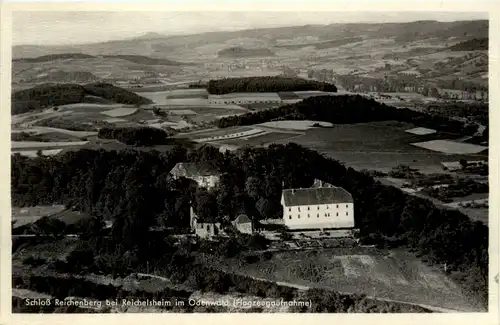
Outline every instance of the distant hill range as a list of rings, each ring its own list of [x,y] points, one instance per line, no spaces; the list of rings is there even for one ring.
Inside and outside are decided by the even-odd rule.
[[[100,57],[105,58],[113,58],[126,60],[134,63],[146,65],[163,65],[176,66],[185,65],[188,63],[184,63],[176,62],[171,60],[159,58],[152,58],[147,56],[139,55],[101,55],[97,56],[81,53],[62,53],[60,54],[55,54],[45,55],[33,58],[25,58],[13,59],[12,61],[16,63],[38,63],[54,61],[58,60],[77,59],[95,59]]]
[[[487,38],[482,38],[478,39],[473,39],[461,42],[450,47],[449,46],[449,50],[454,51],[469,51],[488,50],[489,48],[489,39]]]
[[[229,58],[237,58],[260,57],[266,57],[275,56],[275,53],[270,50],[266,48],[253,48],[255,49],[250,48],[236,47],[231,47],[218,52],[218,57]]]
[[[77,83],[86,82],[95,82],[101,79],[89,72],[85,71],[54,71],[34,77],[26,81],[31,82],[79,82]]]
[[[276,47],[290,49],[288,50],[293,50],[300,49],[305,47],[312,46],[316,48],[317,49],[325,49],[344,45],[361,41],[364,39],[361,37],[351,37],[349,38],[344,38],[335,40],[327,41],[315,42],[311,43],[295,44],[277,45]]]
[[[188,49],[215,43],[221,44],[236,38],[250,38],[262,40],[270,52],[274,46],[280,46],[280,40],[291,40],[302,37],[317,36],[318,42],[313,45],[319,48],[323,46],[338,46],[343,42],[352,42],[362,35],[364,39],[387,38],[393,38],[395,42],[403,44],[407,42],[430,39],[447,40],[453,37],[459,42],[488,37],[488,20],[476,20],[470,21],[440,22],[436,21],[420,21],[404,23],[361,23],[295,26],[291,27],[266,28],[226,32],[213,32],[189,35],[164,36],[155,33],[132,39],[111,41],[99,43],[64,46],[19,45],[13,47],[13,58],[34,58],[47,55],[67,53],[86,53],[90,55],[121,55],[125,53],[136,56],[145,56],[153,58],[171,57],[173,52],[180,49]]]

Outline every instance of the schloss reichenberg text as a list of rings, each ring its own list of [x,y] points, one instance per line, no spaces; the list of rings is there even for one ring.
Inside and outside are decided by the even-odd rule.
[[[194,307],[223,307],[246,308],[258,308],[301,307],[305,307],[309,308],[312,304],[311,301],[304,301],[292,300],[288,301],[282,300],[253,300],[237,298],[231,299],[206,300],[200,299],[176,300],[152,300],[148,299],[144,300],[136,299],[119,299],[109,300],[107,299],[103,301],[87,299],[25,299],[25,304],[29,306],[47,306],[62,307],[73,306],[85,308],[99,309],[105,307],[175,307],[181,307],[185,306]]]

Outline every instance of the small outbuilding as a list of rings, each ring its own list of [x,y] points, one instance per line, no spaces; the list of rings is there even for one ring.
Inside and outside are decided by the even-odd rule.
[[[252,222],[250,218],[245,214],[240,214],[236,219],[232,221],[233,226],[240,232],[242,233],[251,234],[253,233],[252,226]]]

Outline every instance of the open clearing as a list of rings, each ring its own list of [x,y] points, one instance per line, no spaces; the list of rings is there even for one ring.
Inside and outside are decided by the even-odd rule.
[[[99,111],[112,109],[122,107],[125,105],[123,104],[109,104],[79,103],[75,103],[73,104],[69,104],[58,106],[58,111],[67,111],[67,110],[88,112],[93,111]]]
[[[79,146],[85,145],[89,141],[71,142],[46,142],[24,141],[20,142],[18,141],[11,141],[11,149],[15,149],[36,148],[57,147]]]
[[[12,221],[14,221],[13,227],[16,228],[28,224],[32,223],[41,218],[47,216],[64,211],[65,207],[61,205],[55,205],[51,206],[41,206],[18,208],[20,207],[14,207],[11,209],[12,213]]]
[[[133,114],[137,112],[138,110],[137,108],[121,107],[115,109],[103,112],[101,113],[103,114],[112,117],[117,117],[128,116]]]
[[[415,128],[408,130],[405,131],[412,134],[420,135],[424,135],[431,134],[438,132],[435,130],[426,128],[418,127],[419,128]]]
[[[303,134],[298,133],[278,132],[267,131],[263,133],[254,135],[250,137],[239,138],[235,138],[227,140],[222,140],[221,143],[229,145],[242,146],[248,145],[253,146],[257,146],[266,145],[277,142],[285,140],[290,140],[295,137],[299,137]]]
[[[318,124],[324,127],[329,127],[333,126],[333,124],[328,122],[314,121],[308,120],[282,120],[284,121],[267,122],[259,124],[259,125],[268,127],[284,129],[297,130],[306,130],[314,127],[313,124]]]
[[[146,98],[151,100],[152,101],[157,104],[164,105],[168,104],[167,103],[167,97],[170,92],[168,91],[157,91],[153,92],[137,92],[138,95]]]
[[[169,112],[167,113],[174,115],[196,115],[197,113],[192,110],[188,109],[172,109],[167,111]]]
[[[374,248],[354,247],[356,248],[338,248],[331,250],[292,251],[275,253],[271,260],[265,260],[250,264],[242,265],[230,259],[209,261],[210,263],[228,271],[251,276],[259,278],[318,288],[328,288],[348,293],[365,294],[369,296],[421,304],[464,311],[481,311],[480,307],[467,299],[461,292],[460,288],[439,270],[424,264],[416,258],[402,250],[381,251]]]
[[[228,133],[221,135],[215,135],[210,137],[202,138],[195,139],[195,141],[200,142],[214,141],[226,139],[230,139],[247,137],[259,134],[261,134],[267,132],[263,130],[258,128],[253,128],[249,130],[232,133]]]
[[[476,154],[481,152],[484,150],[488,149],[488,147],[482,146],[466,143],[456,142],[449,140],[433,140],[425,142],[412,143],[412,145],[438,152],[449,154]]]
[[[330,128],[315,128],[304,131],[304,135],[281,141],[279,143],[293,142],[318,151],[355,169],[366,169],[387,172],[401,164],[410,166],[424,173],[436,173],[444,171],[440,162],[454,160],[459,161],[460,159],[473,160],[487,159],[485,155],[451,155],[428,150],[410,144],[424,140],[432,140],[451,136],[446,134],[414,135],[404,131],[413,128],[411,124],[388,121],[390,122],[377,122],[335,125]]]
[[[54,132],[65,134],[70,136],[79,137],[85,137],[95,135],[97,134],[97,132],[85,131],[76,131],[63,129],[59,128],[49,127],[31,127],[31,128],[23,130],[22,130],[17,129],[10,132],[15,133],[27,132],[27,133],[36,135]]]
[[[127,120],[118,118],[107,118],[109,119],[105,119],[102,121],[109,123],[118,123],[127,122]]]

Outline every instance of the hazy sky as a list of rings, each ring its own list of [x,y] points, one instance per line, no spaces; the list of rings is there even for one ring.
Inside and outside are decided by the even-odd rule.
[[[264,12],[260,11],[234,12],[140,12],[99,12],[93,11],[81,12],[19,11],[13,13],[13,45],[30,44],[36,45],[92,43],[117,39],[124,39],[142,35],[148,32],[156,32],[169,35],[182,34],[190,34],[214,31],[227,31],[263,27],[292,26],[311,24],[324,24],[354,22],[399,22],[421,20],[432,20],[447,21],[460,20],[487,19],[487,13],[472,12],[468,13],[454,12],[369,12]]]

